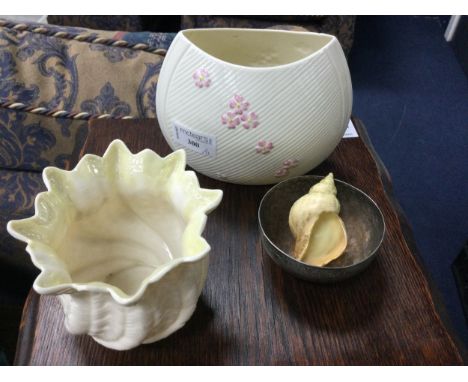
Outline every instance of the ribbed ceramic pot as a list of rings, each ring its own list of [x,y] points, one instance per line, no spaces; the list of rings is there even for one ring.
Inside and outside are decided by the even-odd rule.
[[[70,171],[49,167],[44,170],[43,179],[49,191],[38,194],[35,201],[35,215],[30,218],[8,222],[7,228],[10,234],[28,244],[27,249],[33,262],[41,271],[33,286],[38,293],[59,296],[65,315],[65,326],[71,334],[89,334],[99,343],[112,349],[123,350],[164,338],[183,326],[192,315],[206,279],[210,247],[201,235],[209,212],[219,204],[223,193],[219,190],[209,190],[200,188],[194,171],[185,171],[185,153],[182,149],[163,158],[148,149],[133,155],[120,140],[112,143],[102,158],[92,155],[85,155],[74,170]]]
[[[156,99],[157,117],[164,136],[172,149],[187,148],[187,161],[190,166],[209,177],[240,184],[269,184],[308,172],[324,160],[334,149],[342,137],[350,117],[352,102],[352,87],[346,59],[337,38],[330,35],[304,32],[246,29],[187,29],[179,32],[168,51],[159,76]]]

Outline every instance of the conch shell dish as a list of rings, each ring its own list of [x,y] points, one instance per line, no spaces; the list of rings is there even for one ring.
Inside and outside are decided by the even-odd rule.
[[[59,295],[65,314],[65,327],[73,334],[89,334],[100,344],[113,349],[123,350],[164,338],[183,326],[192,314],[206,279],[210,246],[201,235],[207,219],[207,214],[221,202],[222,191],[200,188],[196,175],[191,171],[185,171],[185,152],[181,149],[163,158],[148,149],[133,155],[122,141],[113,141],[103,156],[85,155],[73,171],[66,171],[51,167],[44,169],[43,178],[48,190],[35,198],[35,216],[26,219],[9,222],[7,227],[10,234],[27,243],[27,249],[33,262],[41,271],[33,286],[37,293]]]
[[[295,239],[295,244],[293,254],[295,258],[308,264],[316,266],[323,266],[336,259],[344,253],[347,243],[347,236],[344,224],[339,216],[340,208],[340,204],[336,196],[337,193],[332,172],[318,183],[311,187],[309,192],[294,203],[290,211],[289,218],[289,225]]]

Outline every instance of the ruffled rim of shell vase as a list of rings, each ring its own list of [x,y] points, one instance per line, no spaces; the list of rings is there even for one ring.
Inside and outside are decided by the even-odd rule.
[[[116,302],[123,305],[129,305],[139,300],[151,284],[155,283],[180,264],[195,262],[208,255],[210,247],[202,235],[207,219],[207,214],[218,206],[222,198],[222,190],[201,189],[196,174],[192,171],[185,171],[186,155],[184,150],[178,150],[165,157],[161,157],[151,150],[147,149],[133,155],[121,140],[113,140],[102,157],[90,154],[84,155],[74,169],[69,171],[51,167],[44,168],[43,179],[48,191],[39,193],[35,200],[35,215],[21,220],[13,220],[7,223],[7,231],[17,239],[27,243],[26,250],[35,266],[41,270],[32,287],[40,294],[57,294],[79,292],[108,292]],[[73,210],[76,215],[77,207],[73,194],[84,193],[82,189],[86,182],[101,182],[102,187],[117,187],[119,193],[131,189],[130,193],[147,184],[143,181],[139,183],[136,175],[150,181],[152,186],[158,190],[151,189],[151,192],[166,192],[174,207],[184,220],[185,225],[181,239],[181,256],[170,260],[154,269],[149,275],[143,279],[134,293],[128,294],[118,287],[102,281],[83,282],[74,282],[65,262],[59,257],[56,251],[57,241],[63,240],[63,233],[71,221],[63,218]],[[95,194],[87,196],[92,199]]]

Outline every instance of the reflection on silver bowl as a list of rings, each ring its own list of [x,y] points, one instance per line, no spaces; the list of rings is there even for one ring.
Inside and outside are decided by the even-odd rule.
[[[321,180],[323,176],[301,176],[284,181],[271,188],[264,196],[259,206],[258,217],[263,247],[271,258],[282,268],[300,278],[317,282],[328,283],[343,280],[353,276],[365,269],[375,257],[384,237],[385,225],[381,211],[373,200],[363,192],[347,183],[335,179],[337,195],[341,205],[340,215],[345,225],[348,236],[348,244],[345,252],[342,256],[323,267],[318,267],[306,264],[292,257],[294,238],[291,233],[288,222],[289,212],[294,202],[309,191],[310,187]]]

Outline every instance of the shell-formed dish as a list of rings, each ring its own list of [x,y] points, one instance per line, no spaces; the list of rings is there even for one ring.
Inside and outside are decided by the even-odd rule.
[[[50,167],[44,169],[43,178],[48,190],[37,195],[35,202],[35,215],[29,218],[8,222],[7,229],[12,236],[27,243],[27,250],[33,262],[41,271],[33,286],[37,293],[59,295],[65,314],[65,324],[69,332],[76,334],[89,334],[98,342],[107,347],[122,350],[162,339],[181,327],[192,315],[206,278],[210,246],[201,235],[205,226],[208,213],[218,206],[222,198],[222,191],[200,188],[195,172],[185,170],[185,153],[182,149],[162,158],[148,149],[133,155],[121,141],[115,139],[102,157],[86,154],[71,172]]]

